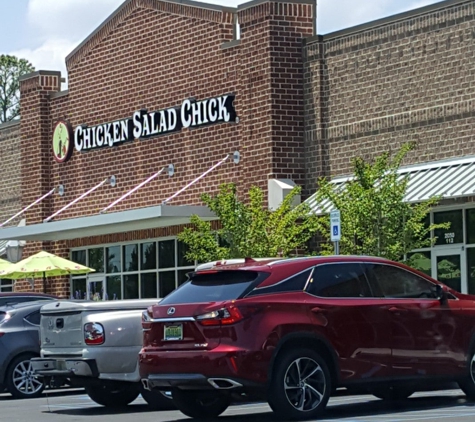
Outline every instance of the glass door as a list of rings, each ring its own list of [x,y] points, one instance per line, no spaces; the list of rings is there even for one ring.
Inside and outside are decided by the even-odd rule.
[[[456,246],[458,247],[446,248],[434,248],[432,252],[432,276],[439,281],[459,292],[467,293],[467,283],[466,264],[465,253],[462,246]]]
[[[105,290],[104,275],[97,274],[87,275],[87,300],[93,300],[98,301],[103,300],[106,294]]]

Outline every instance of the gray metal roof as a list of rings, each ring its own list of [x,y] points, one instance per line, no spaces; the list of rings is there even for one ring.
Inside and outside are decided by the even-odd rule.
[[[448,160],[433,162],[425,164],[402,167],[398,170],[400,177],[409,177],[407,191],[404,199],[408,202],[414,203],[423,201],[439,195],[443,198],[453,198],[471,196],[475,194],[475,156],[466,157]],[[328,213],[333,207],[329,200],[317,204],[315,194],[306,200],[314,213],[321,214]],[[353,176],[334,178],[331,182],[337,190],[344,189],[345,183],[353,179]]]

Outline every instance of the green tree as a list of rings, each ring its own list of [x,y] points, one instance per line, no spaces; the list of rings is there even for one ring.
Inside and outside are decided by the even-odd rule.
[[[200,199],[220,218],[219,228],[214,229],[211,223],[203,220],[196,216],[191,217],[192,227],[185,228],[177,238],[188,245],[187,259],[202,262],[224,259],[250,257],[267,257],[286,256],[306,249],[306,242],[311,238],[317,227],[317,217],[310,213],[310,208],[304,203],[293,208],[292,204],[294,199],[300,192],[300,188],[296,187],[287,195],[278,209],[274,211],[267,210],[264,201],[264,194],[261,188],[255,186],[251,187],[248,193],[248,201],[243,202],[238,199],[235,184],[223,184],[216,195],[203,194]]]
[[[20,59],[14,56],[6,55],[0,55],[0,124],[14,119],[19,116],[20,108],[19,99],[20,101],[19,82],[20,77],[34,71],[33,65],[24,59]]]
[[[341,212],[341,233],[340,250],[342,254],[366,255],[379,256],[398,261],[402,260],[412,250],[429,246],[435,241],[430,238],[430,231],[439,228],[448,228],[450,224],[427,224],[428,216],[432,207],[438,203],[441,197],[436,197],[414,204],[404,201],[408,186],[409,176],[402,176],[398,171],[407,153],[415,148],[415,143],[405,143],[394,156],[387,152],[379,156],[370,164],[360,157],[356,158],[352,161],[354,177],[339,188],[325,178],[319,179],[315,202],[322,204],[329,203]],[[318,217],[318,232],[326,242],[322,246],[323,253],[331,253],[333,246],[330,241],[330,224],[328,215]]]

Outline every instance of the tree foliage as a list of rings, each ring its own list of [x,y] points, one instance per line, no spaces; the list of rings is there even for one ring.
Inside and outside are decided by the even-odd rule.
[[[213,229],[212,224],[194,215],[191,220],[192,227],[186,228],[177,238],[188,245],[187,259],[202,262],[224,259],[250,257],[265,257],[288,256],[293,253],[305,250],[307,241],[311,238],[317,227],[317,217],[311,213],[308,205],[304,203],[293,208],[292,204],[294,199],[300,192],[300,188],[296,187],[287,195],[278,209],[274,211],[267,210],[264,201],[264,194],[261,188],[255,186],[251,187],[248,193],[248,201],[243,202],[238,199],[235,184],[223,184],[216,195],[203,194],[200,199],[219,217],[220,223],[219,228]]]
[[[406,255],[415,249],[430,246],[435,239],[430,238],[430,231],[439,228],[448,228],[448,223],[428,225],[427,221],[431,208],[438,203],[441,197],[433,197],[425,201],[413,204],[404,201],[408,186],[409,176],[401,176],[398,170],[407,153],[415,148],[415,143],[405,143],[393,157],[388,151],[375,158],[374,162],[369,163],[358,157],[352,161],[354,177],[339,188],[325,178],[319,179],[316,197],[316,203],[331,203],[333,208],[341,210],[341,230],[340,253],[346,254],[379,256],[398,261],[403,260]],[[333,249],[330,239],[330,223],[328,214],[319,217],[318,232],[326,242],[322,246],[324,253],[330,253]]]
[[[34,71],[33,65],[24,59],[20,59],[14,56],[6,55],[0,55],[0,124],[14,119],[19,116],[20,108],[19,100],[20,102],[19,81],[20,77]]]

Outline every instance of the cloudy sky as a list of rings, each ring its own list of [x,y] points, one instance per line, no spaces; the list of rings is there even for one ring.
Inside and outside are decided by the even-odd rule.
[[[0,54],[12,54],[29,60],[39,70],[60,70],[65,73],[64,59],[72,50],[113,12],[125,0],[0,0]],[[318,34],[324,34],[337,30],[438,2],[441,0],[318,0]],[[231,0],[206,0],[207,3],[235,6],[245,1]]]

